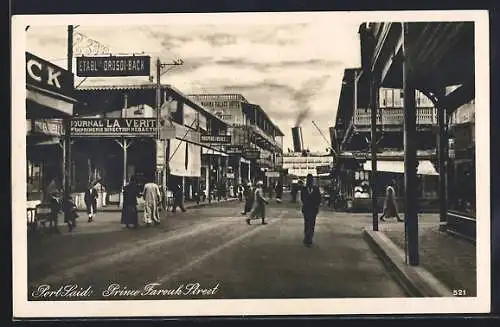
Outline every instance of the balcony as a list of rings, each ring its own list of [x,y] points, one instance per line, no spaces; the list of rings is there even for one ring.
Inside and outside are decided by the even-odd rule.
[[[381,125],[383,130],[387,130],[393,128],[402,129],[404,122],[404,108],[384,108],[377,116],[377,125]],[[437,126],[437,112],[435,108],[417,108],[417,126]],[[354,120],[354,126],[358,129],[370,128],[371,124],[371,109],[359,109],[355,111]]]
[[[275,139],[267,134],[260,128],[256,125],[247,125],[258,137],[258,138],[262,139],[273,146],[281,150],[282,152],[282,145],[278,143]]]

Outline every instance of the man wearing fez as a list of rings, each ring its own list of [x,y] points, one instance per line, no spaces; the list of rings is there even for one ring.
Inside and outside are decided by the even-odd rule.
[[[312,174],[308,174],[306,178],[306,184],[302,188],[300,193],[302,205],[302,209],[301,209],[304,219],[304,237],[303,244],[309,248],[312,244],[312,240],[313,238],[316,220],[321,202],[321,194],[318,186],[314,185],[314,179]]]

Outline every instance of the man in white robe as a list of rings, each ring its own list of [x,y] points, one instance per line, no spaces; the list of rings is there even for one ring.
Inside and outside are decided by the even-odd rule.
[[[146,225],[150,226],[153,222],[158,225],[160,222],[158,206],[160,205],[161,195],[158,185],[153,182],[149,182],[145,184],[143,193],[144,203],[144,217]]]

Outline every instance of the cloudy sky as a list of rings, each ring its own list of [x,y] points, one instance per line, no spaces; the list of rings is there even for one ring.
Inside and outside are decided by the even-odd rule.
[[[170,23],[166,25],[130,25],[96,26],[81,24],[75,30],[75,54],[85,50],[88,38],[95,40],[115,54],[145,53],[166,62],[181,58],[185,65],[176,67],[162,76],[162,83],[168,83],[185,93],[221,92],[240,93],[251,102],[260,105],[285,134],[284,149],[292,148],[291,129],[296,123],[299,115],[303,117],[302,126],[305,146],[314,151],[325,151],[327,144],[313,125],[313,119],[328,139],[328,127],[334,124],[342,78],[344,68],[359,67],[359,21],[338,20],[335,16],[318,19],[312,19],[264,21],[256,19],[250,22],[232,24],[225,21],[220,23],[216,20],[200,23],[194,20],[190,23]],[[66,69],[67,29],[64,25],[53,26],[31,25],[27,32],[27,50]],[[116,78],[88,78],[81,85],[100,84],[130,84],[148,82],[148,77],[138,77]],[[76,78],[75,86],[81,82],[82,78]]]

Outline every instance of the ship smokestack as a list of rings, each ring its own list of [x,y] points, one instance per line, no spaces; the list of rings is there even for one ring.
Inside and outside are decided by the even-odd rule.
[[[293,140],[294,152],[302,152],[304,145],[303,147],[303,142],[302,131],[300,126],[297,126],[292,128],[292,136]]]

